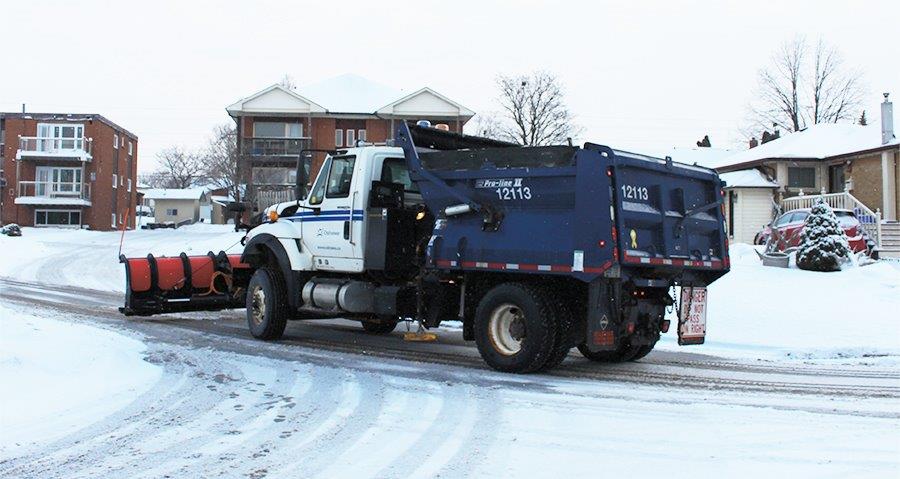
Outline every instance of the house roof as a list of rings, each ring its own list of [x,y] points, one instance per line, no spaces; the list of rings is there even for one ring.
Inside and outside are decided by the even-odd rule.
[[[706,167],[711,168],[719,162],[735,153],[736,151],[717,148],[705,147],[696,147],[688,148],[676,147],[662,153],[662,157],[667,156],[671,157],[673,161],[681,163]]]
[[[155,189],[151,188],[142,190],[145,199],[160,200],[200,200],[207,193],[207,189],[201,188],[175,189]]]
[[[24,113],[18,112],[0,112],[0,118],[15,119],[30,119],[38,121],[72,122],[99,121],[128,136],[134,140],[138,140],[138,136],[108,119],[102,115],[94,113],[34,113],[28,112]]]
[[[895,139],[887,144],[882,144],[880,126],[876,124],[864,126],[852,124],[818,124],[801,131],[792,133],[754,148],[733,154],[710,166],[717,169],[739,167],[745,165],[749,166],[763,161],[781,159],[810,160],[818,160],[897,145],[900,145],[900,141]]]
[[[757,169],[749,169],[723,173],[720,174],[720,179],[726,182],[726,188],[732,188],[736,187],[745,188],[777,188],[780,186],[775,182],[770,180]]]
[[[470,118],[475,115],[473,111],[427,87],[409,93],[351,74],[346,74],[326,80],[301,87],[296,90],[289,89],[279,84],[272,85],[227,107],[228,113],[233,116],[251,113],[268,114],[350,114],[440,117],[460,116]]]

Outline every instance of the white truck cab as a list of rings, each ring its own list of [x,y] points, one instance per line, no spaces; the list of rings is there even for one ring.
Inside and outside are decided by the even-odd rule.
[[[267,208],[264,216],[270,221],[250,230],[247,239],[263,234],[271,234],[278,238],[288,253],[294,271],[328,271],[346,273],[362,273],[365,269],[365,257],[368,225],[367,214],[380,215],[380,211],[367,212],[373,181],[402,185],[408,202],[421,202],[421,198],[410,179],[401,147],[367,146],[344,150],[326,157],[307,197],[301,200],[277,204]]]

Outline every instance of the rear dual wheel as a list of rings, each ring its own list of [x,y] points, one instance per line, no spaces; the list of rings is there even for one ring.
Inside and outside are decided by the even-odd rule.
[[[495,287],[484,296],[476,309],[474,329],[476,342],[480,355],[490,367],[503,372],[528,373],[555,367],[563,361],[571,346],[571,316],[562,304],[553,300],[553,295],[547,289],[524,283],[505,283]]]

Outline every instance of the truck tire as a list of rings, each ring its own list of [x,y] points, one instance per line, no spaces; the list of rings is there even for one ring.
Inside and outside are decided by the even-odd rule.
[[[553,316],[554,311],[549,297],[542,289],[519,283],[505,283],[492,288],[481,300],[476,309],[474,321],[475,339],[480,355],[490,367],[499,371],[517,373],[528,373],[540,370],[553,355],[557,339],[557,324]]]
[[[399,321],[396,319],[381,319],[377,321],[362,321],[362,326],[365,332],[375,334],[388,334],[394,331]]]
[[[568,306],[562,300],[556,299],[553,305],[553,316],[557,322],[557,332],[552,352],[546,363],[541,368],[542,371],[547,371],[557,367],[564,361],[574,344],[573,337],[574,318]],[[553,297],[558,297],[558,295],[554,295]],[[552,292],[547,293],[552,295]]]
[[[246,307],[248,323],[251,334],[256,338],[266,340],[278,339],[283,335],[289,314],[287,304],[287,298],[285,284],[280,272],[273,268],[263,267],[255,271],[249,282],[246,299]]]

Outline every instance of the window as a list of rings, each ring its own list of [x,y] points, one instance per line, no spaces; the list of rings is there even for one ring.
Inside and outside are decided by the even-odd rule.
[[[847,211],[834,211],[835,214],[841,227],[845,229],[860,226],[860,222],[857,218],[853,212]]]
[[[267,138],[302,138],[302,123],[272,122],[259,121],[253,123],[254,137]]]
[[[38,166],[35,173],[37,182],[35,188],[35,196],[77,196],[82,190],[82,172],[80,168]]]
[[[788,224],[790,219],[793,214],[794,213],[787,213],[778,218],[778,219],[774,224],[775,227],[779,227]]]
[[[331,198],[343,198],[349,196],[355,162],[355,156],[344,156],[342,157],[334,157],[328,175],[328,184],[326,192],[326,197]]]
[[[130,141],[128,143],[128,155],[131,156],[133,155],[133,143],[134,142]]]
[[[355,137],[355,132],[353,129],[349,129],[347,130],[346,131],[346,143],[347,147],[352,147],[356,146]]]
[[[178,214],[178,209],[176,208],[169,208],[171,209],[166,209],[166,215],[169,216],[177,216]]]
[[[339,130],[335,130],[335,147],[342,147],[343,145],[343,130],[337,129]]]
[[[122,175],[120,177],[120,186],[125,186],[125,177],[126,176]]]
[[[358,132],[357,136],[359,141],[366,141],[367,136],[366,135],[366,130],[364,129],[359,129]]]
[[[35,226],[80,226],[81,220],[81,215],[80,211],[72,210],[35,210]]]
[[[401,158],[386,158],[383,163],[381,175],[381,181],[386,183],[403,184],[404,191],[418,193],[410,177],[409,172],[405,164],[405,160]]]
[[[84,149],[84,127],[80,124],[64,124],[40,123],[37,128],[38,138],[36,146],[38,151],[76,150]]]
[[[113,146],[114,148],[118,148],[119,146],[119,138],[118,134],[114,134],[113,139]]]
[[[284,167],[256,167],[251,170],[253,184],[258,185],[296,185],[296,169]]]
[[[806,218],[810,215],[809,214],[808,212],[801,211],[797,212],[796,212],[791,216],[790,223],[800,223],[805,222]]]
[[[811,167],[788,167],[788,186],[794,188],[815,188],[815,168]]]
[[[323,165],[320,169],[310,195],[309,204],[313,205],[317,204],[321,204],[324,198],[325,186],[326,179],[329,171],[332,159],[328,157]]]
[[[118,184],[118,176],[117,174],[113,174],[112,177],[112,186],[113,188],[117,188]]]
[[[112,213],[111,216],[111,225],[114,229],[116,226],[116,213]]]
[[[127,181],[127,191],[130,192],[132,191],[132,181],[133,180],[129,179]]]

